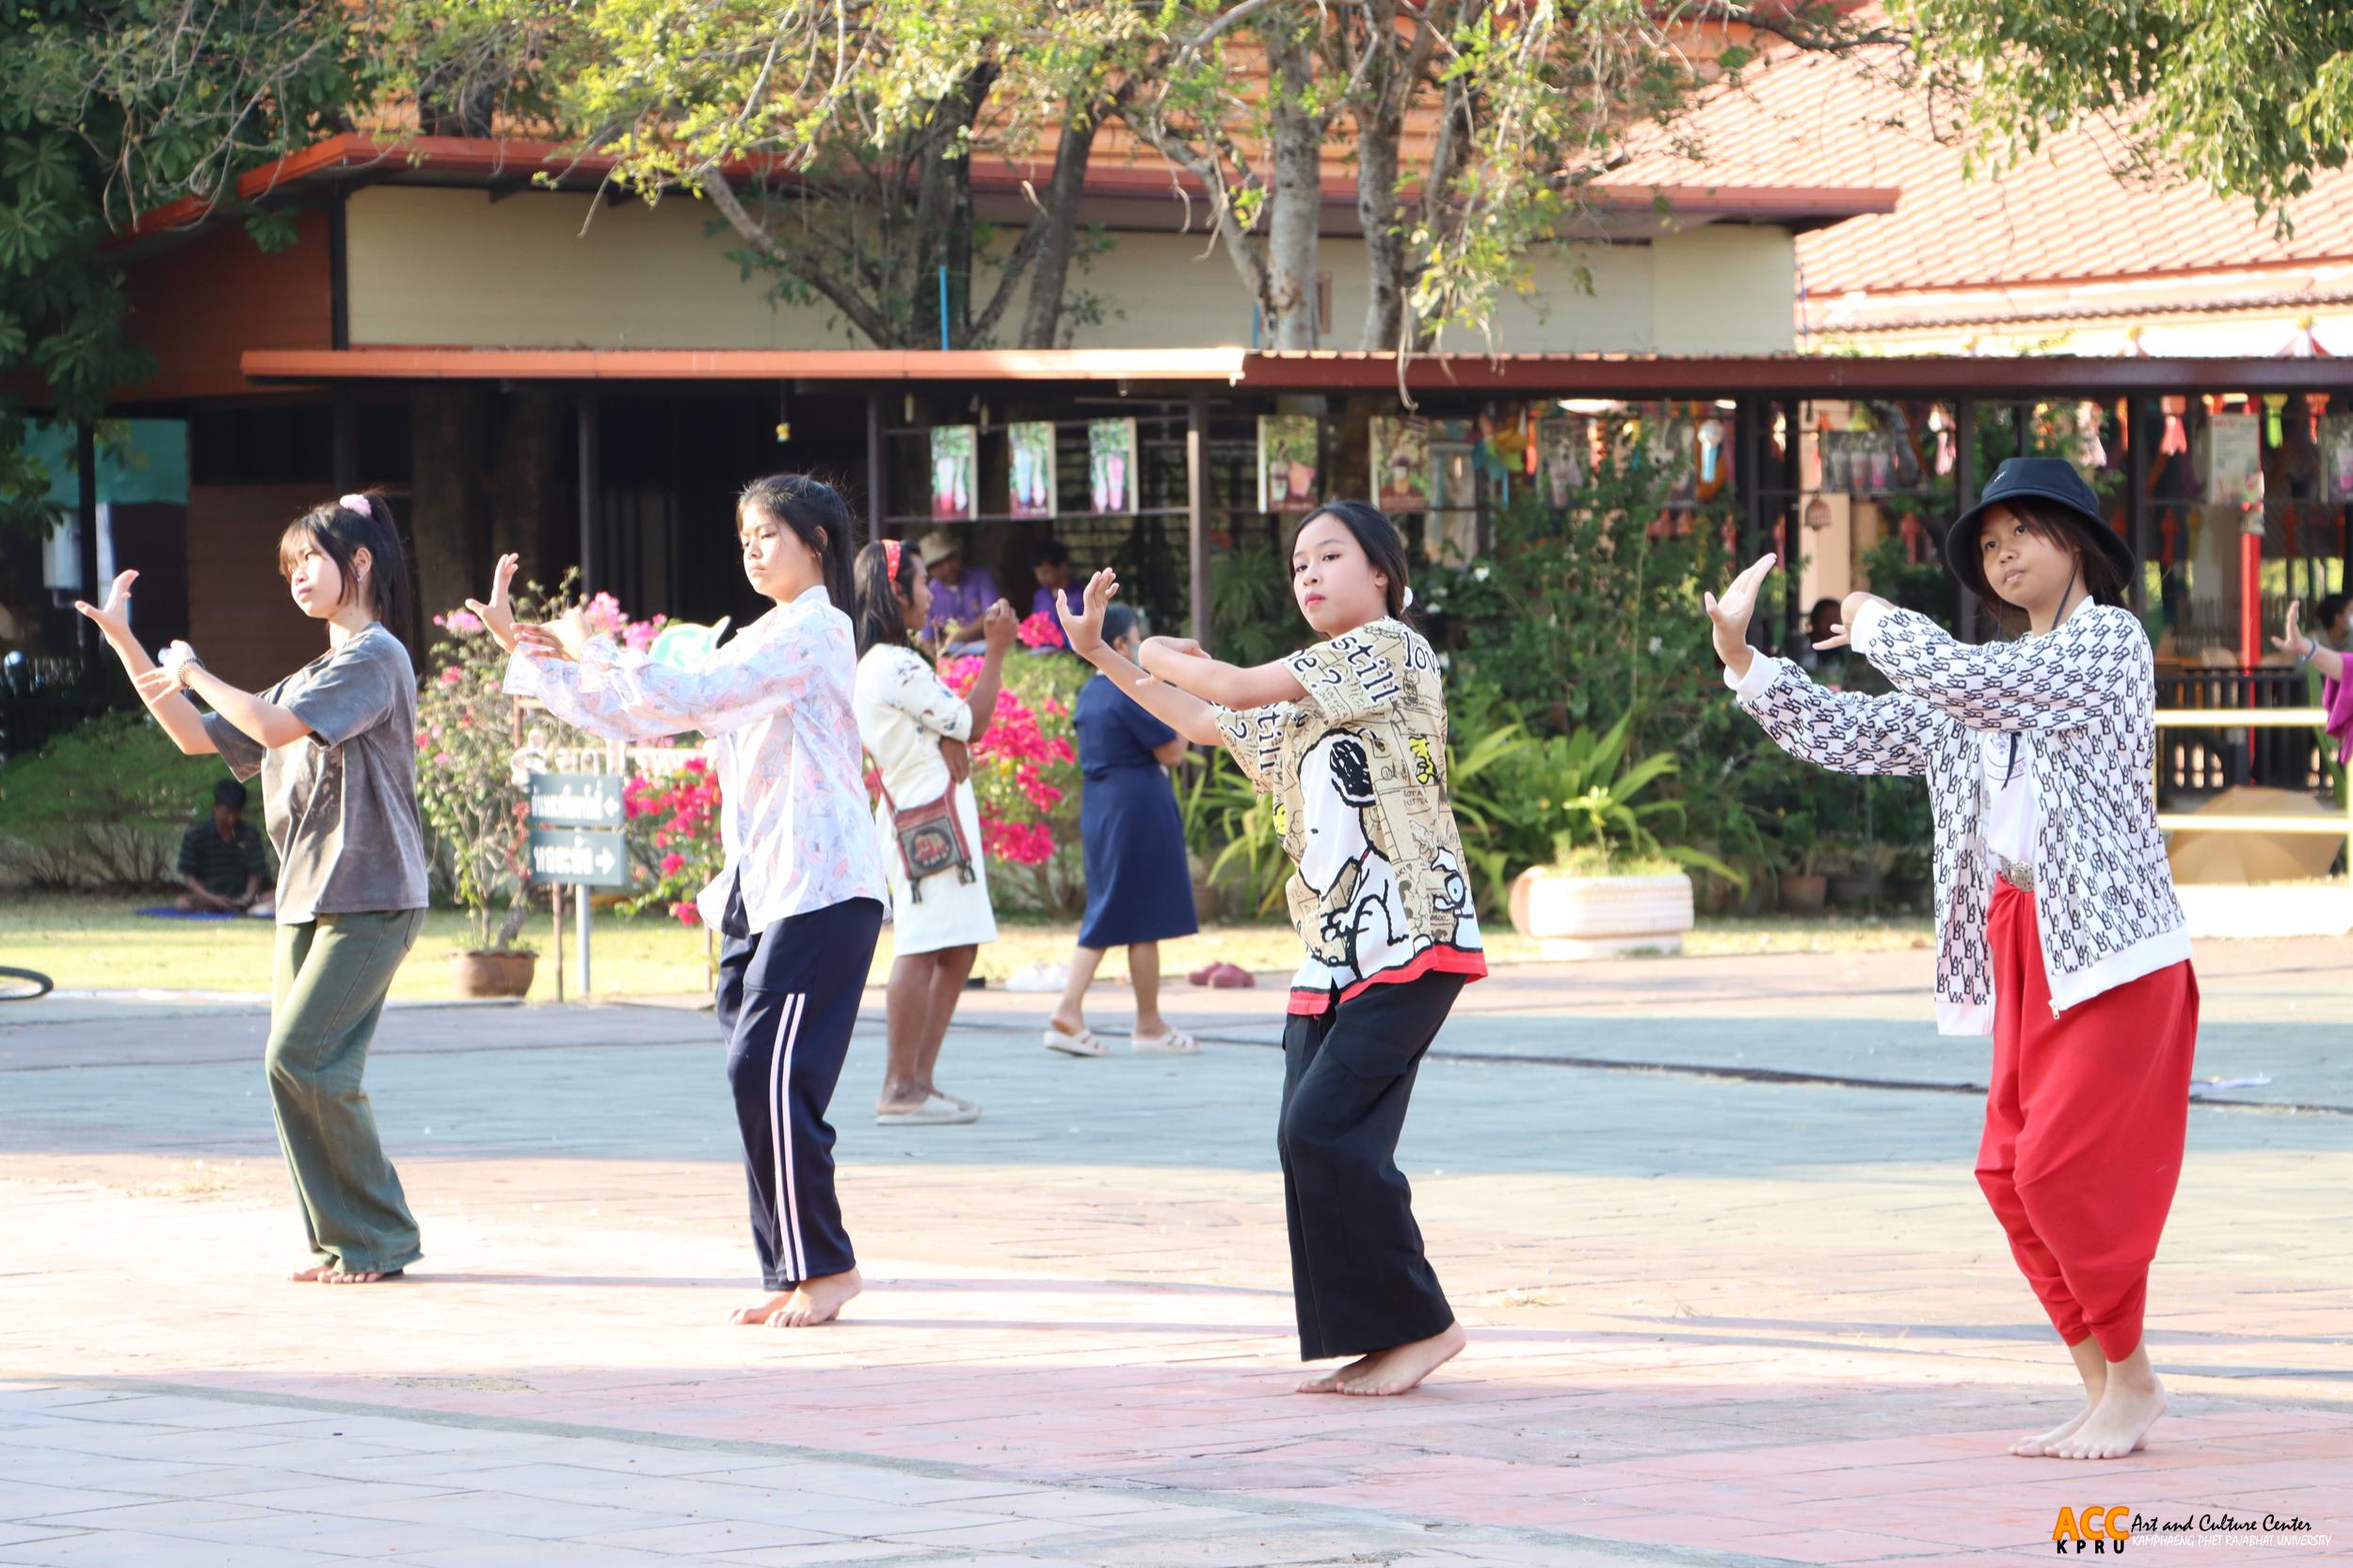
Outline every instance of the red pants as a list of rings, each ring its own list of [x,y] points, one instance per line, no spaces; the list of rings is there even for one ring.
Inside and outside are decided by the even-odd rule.
[[[1995,998],[1994,1053],[1977,1176],[2009,1238],[2014,1256],[2060,1336],[2071,1347],[2093,1335],[2110,1363],[2125,1360],[2141,1341],[2147,1278],[2181,1171],[2200,997],[2190,964],[2183,961],[2052,1016],[2033,897],[1997,880],[1988,923]]]

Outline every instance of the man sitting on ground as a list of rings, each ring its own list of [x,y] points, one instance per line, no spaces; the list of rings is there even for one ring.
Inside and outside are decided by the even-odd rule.
[[[268,872],[260,832],[242,816],[248,797],[244,785],[231,778],[216,783],[211,817],[191,825],[183,840],[177,867],[185,888],[175,903],[180,911],[274,915],[272,895],[263,889]]]

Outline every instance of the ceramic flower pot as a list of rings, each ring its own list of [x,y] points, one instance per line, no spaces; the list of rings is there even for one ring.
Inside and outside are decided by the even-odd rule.
[[[471,998],[521,998],[529,992],[536,967],[535,952],[493,950],[454,952],[451,956],[453,974],[460,996]]]
[[[1684,936],[1694,924],[1694,900],[1690,877],[1681,872],[1650,875],[1578,876],[1549,867],[1533,867],[1513,882],[1509,912],[1515,931],[1539,942],[1542,956],[1552,959],[1589,959],[1640,952],[1680,952]]]

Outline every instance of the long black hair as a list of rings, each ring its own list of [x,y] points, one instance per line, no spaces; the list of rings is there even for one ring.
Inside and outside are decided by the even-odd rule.
[[[2124,604],[2129,583],[2121,567],[2089,533],[2095,524],[2073,508],[2023,497],[2001,503],[2033,533],[2076,556],[2076,574],[2090,599],[2101,604]],[[1994,625],[2007,630],[2006,622],[2024,614],[2021,608],[2001,598],[1994,591],[1979,559],[1977,599]],[[1982,524],[1975,547],[1983,556]]]
[[[1386,609],[1388,617],[1410,622],[1406,597],[1409,587],[1406,544],[1401,534],[1385,514],[1367,503],[1328,499],[1305,515],[1293,534],[1292,539],[1321,517],[1330,516],[1342,522],[1362,549],[1372,568],[1386,577]]]
[[[889,570],[887,542],[877,541],[866,545],[857,554],[855,568],[855,600],[852,612],[857,654],[861,658],[875,646],[911,647],[905,623],[905,603],[911,603],[916,574],[922,569],[918,552],[911,542],[901,545],[898,571],[895,575]]]
[[[784,473],[765,476],[748,483],[739,494],[735,515],[739,540],[748,517],[755,509],[789,528],[820,557],[824,585],[835,607],[847,611],[853,600],[852,561],[857,550],[857,523],[842,497],[830,486],[808,474]]]
[[[349,603],[362,584],[355,563],[358,552],[364,549],[371,558],[365,581],[369,607],[375,617],[407,646],[414,629],[414,597],[409,569],[389,504],[380,493],[351,494],[313,507],[286,526],[279,545],[280,574],[291,579],[304,546],[314,548],[335,565],[342,580],[339,603]]]

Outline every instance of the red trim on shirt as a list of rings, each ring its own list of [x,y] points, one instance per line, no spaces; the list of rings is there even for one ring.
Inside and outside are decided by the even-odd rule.
[[[1315,1016],[1355,999],[1376,984],[1408,983],[1430,973],[1452,973],[1462,975],[1467,983],[1486,977],[1488,971],[1482,952],[1433,945],[1404,964],[1359,980],[1340,992],[1336,1002],[1330,990],[1291,989],[1287,1012],[1289,1016]]]

